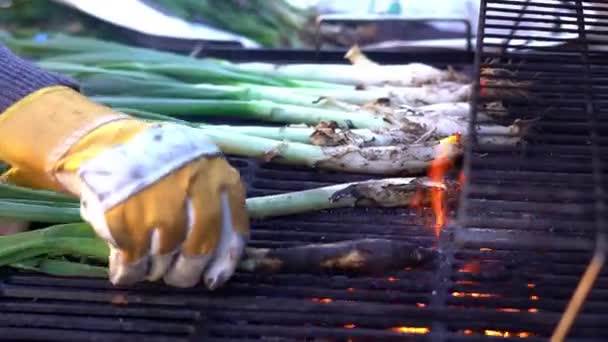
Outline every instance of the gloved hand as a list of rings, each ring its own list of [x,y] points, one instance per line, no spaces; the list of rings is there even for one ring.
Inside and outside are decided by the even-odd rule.
[[[207,287],[214,290],[232,276],[249,235],[249,220],[245,206],[245,190],[237,170],[233,169],[223,157],[219,149],[198,130],[184,125],[152,123],[140,120],[91,102],[75,90],[64,86],[49,86],[36,91],[16,102],[0,115],[0,159],[12,166],[5,178],[11,182],[32,187],[68,192],[80,198],[82,216],[110,246],[109,279],[114,284],[131,284],[145,279],[154,281],[163,278],[167,284],[179,287],[189,287],[198,283],[202,274]]]

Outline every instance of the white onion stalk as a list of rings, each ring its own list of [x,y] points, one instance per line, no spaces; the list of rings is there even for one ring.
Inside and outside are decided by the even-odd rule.
[[[300,191],[247,199],[247,209],[251,216],[258,219],[305,213],[336,208],[353,207],[401,207],[410,206],[418,190],[434,188],[444,190],[451,196],[455,195],[456,186],[450,182],[446,183],[435,182],[425,176],[416,178],[387,178],[340,184]],[[424,198],[426,203],[428,198]]]
[[[342,64],[299,64],[279,65],[259,62],[237,64],[243,70],[256,72],[269,75],[277,75],[289,78],[351,85],[356,86],[361,85],[365,86],[376,85],[413,86],[449,81],[466,82],[467,78],[451,69],[443,70],[421,63],[414,63],[399,65],[379,65],[366,59],[356,45],[347,52],[346,57],[351,61],[352,65]]]
[[[236,156],[249,157],[286,164],[298,165],[328,170],[381,175],[411,175],[424,173],[440,152],[446,153],[448,159],[455,159],[463,154],[463,145],[451,136],[441,140],[436,140],[406,145],[362,147],[351,145],[323,147],[285,141],[279,141],[235,133],[216,129],[200,128],[202,132],[214,141],[225,153]]]
[[[471,85],[448,81],[435,84],[431,84],[419,86],[402,87],[392,86],[371,86],[364,89],[356,89],[353,87],[350,89],[330,89],[308,88],[287,88],[271,86],[256,86],[247,85],[253,89],[269,92],[287,97],[294,95],[302,95],[315,96],[321,99],[332,99],[340,103],[347,103],[352,105],[363,106],[371,103],[375,103],[382,99],[389,99],[391,106],[398,106],[402,105],[417,106],[440,103],[455,102],[463,102],[468,101],[470,97]],[[354,106],[351,110],[355,110]]]
[[[470,104],[465,102],[459,103],[445,103],[419,107],[418,108],[404,107],[400,110],[395,112],[396,119],[402,122],[406,121],[419,125],[428,132],[426,138],[441,138],[456,134],[462,134],[465,138],[469,136]],[[499,145],[510,145],[517,144],[528,128],[529,123],[522,120],[516,120],[509,126],[500,125],[493,122],[487,114],[480,113],[480,122],[476,127],[478,138],[481,142]]]
[[[405,132],[398,128],[377,130],[363,129],[343,130],[334,125],[323,122],[315,127],[297,125],[277,127],[257,126],[238,126],[197,124],[198,127],[218,130],[280,141],[285,141],[322,146],[354,145],[360,147],[383,146],[392,146],[402,144],[408,144],[416,141],[420,137]]]
[[[467,102],[470,98],[472,86],[469,84],[465,84],[454,82],[439,82],[441,83],[425,85],[418,87],[396,87],[386,86],[381,88],[377,87],[370,88],[370,91],[383,92],[387,95],[383,97],[390,99],[390,106],[395,107],[406,105],[407,106],[420,106],[445,103],[462,102]]]

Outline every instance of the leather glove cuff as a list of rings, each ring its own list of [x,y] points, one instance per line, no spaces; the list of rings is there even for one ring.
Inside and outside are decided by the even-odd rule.
[[[31,178],[36,178],[35,184],[43,184],[55,190],[66,191],[55,178],[58,162],[65,157],[69,150],[95,130],[114,121],[132,119],[129,115],[116,112],[105,106],[94,103],[73,89],[65,86],[51,86],[34,92],[10,106],[0,117],[0,159],[13,167],[20,170]]]

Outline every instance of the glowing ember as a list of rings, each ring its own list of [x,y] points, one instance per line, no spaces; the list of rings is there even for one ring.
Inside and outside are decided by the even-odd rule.
[[[482,293],[470,293],[470,296],[474,298],[488,298],[495,297],[495,295]]]
[[[536,308],[530,308],[528,311],[528,312],[533,313],[537,313],[538,311],[538,309]]]
[[[457,283],[455,284],[462,285],[476,285],[476,282],[468,280],[459,280],[455,282]]]
[[[400,279],[393,277],[388,277],[387,280],[391,282],[397,281]]]
[[[526,338],[531,336],[532,334],[528,332],[522,331],[524,332],[497,331],[499,330],[484,330],[484,334],[488,336],[501,337],[507,338],[512,337]]]
[[[505,331],[489,329],[485,329],[484,331],[483,329],[483,334],[487,336],[508,338],[513,337],[525,338],[535,335],[533,334],[525,331],[517,332],[509,331]],[[474,335],[475,333],[476,332],[470,329],[465,329],[460,331],[462,333],[466,335]]]
[[[520,309],[514,308],[499,308],[498,311],[505,312],[520,312]]]
[[[503,333],[499,331],[493,330],[484,330],[484,334],[489,336],[493,336],[502,337],[503,335]],[[508,338],[508,335],[507,336]]]
[[[501,337],[510,337],[510,333],[507,331],[503,332],[495,330],[484,330],[484,334],[488,336]]]
[[[529,288],[535,288],[536,284],[532,283],[528,283],[527,286]]]
[[[539,300],[539,297],[535,295],[531,295],[533,296],[530,296],[530,300],[536,301]]]
[[[479,251],[486,252],[494,251],[494,249],[490,248],[480,248]]]
[[[428,334],[430,331],[430,329],[426,327],[394,327],[390,329],[390,330],[394,332],[406,334]]]
[[[465,292],[454,292],[453,291],[452,296],[457,297],[462,297],[481,298],[494,298],[499,297],[498,295],[494,294],[487,293]]]
[[[479,273],[481,270],[481,266],[479,262],[477,261],[471,261],[473,262],[466,263],[463,267],[458,270],[458,272],[463,273]]]
[[[354,292],[355,290],[355,289],[351,287],[346,289],[348,292]]]
[[[420,308],[423,308],[427,306],[425,303],[416,303],[416,306]]]
[[[351,323],[347,324],[346,325],[345,323],[344,328],[351,329],[356,327],[356,325]]]
[[[465,182],[465,176],[463,172],[460,172],[459,176],[458,181],[459,186],[462,186]]]
[[[330,298],[312,298],[312,301],[317,302],[326,303],[330,303],[334,301]]]

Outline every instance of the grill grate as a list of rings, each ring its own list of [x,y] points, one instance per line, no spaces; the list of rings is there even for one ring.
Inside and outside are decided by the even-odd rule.
[[[0,306],[3,312],[11,313],[10,318],[0,318],[0,332],[35,340],[57,341],[67,339],[82,340],[94,337],[104,341],[125,340],[147,335],[161,341],[188,340],[223,341],[252,339],[338,341],[378,338],[399,340],[405,334],[389,330],[394,327],[429,328],[444,314],[440,303],[434,304],[433,293],[439,266],[432,263],[423,267],[390,273],[381,278],[355,277],[344,275],[323,276],[304,274],[285,274],[266,276],[238,273],[227,286],[212,294],[202,288],[188,289],[169,289],[159,284],[142,284],[130,289],[113,288],[106,281],[89,279],[64,279],[35,275],[7,275],[1,286]],[[411,241],[428,246],[435,242],[433,230],[425,228],[418,212],[401,209],[341,209],[332,211],[264,220],[254,223],[251,245],[257,247],[275,247],[314,242],[326,242],[365,237],[382,237]],[[232,164],[238,167],[249,185],[250,196],[303,189],[352,180],[366,179],[370,176],[326,174],[309,170],[273,165],[260,165],[249,160],[231,159]]]
[[[545,338],[551,337],[554,329],[591,257],[595,244],[605,226],[603,160],[606,156],[605,141],[601,134],[605,131],[606,53],[599,49],[602,40],[608,37],[608,11],[602,1],[489,1],[482,1],[476,70],[487,81],[507,81],[530,82],[523,87],[529,95],[516,101],[503,102],[502,112],[510,119],[535,120],[523,143],[516,147],[494,146],[481,141],[482,134],[472,134],[465,162],[465,176],[467,180],[459,208],[458,227],[454,228],[454,241],[464,247],[457,252],[455,265],[494,263],[489,269],[496,274],[495,266],[504,268],[497,279],[473,279],[481,273],[453,272],[454,276],[466,282],[457,288],[462,292],[486,292],[507,286],[498,299],[469,300],[467,305],[487,309],[504,307],[517,309],[538,321],[529,325],[528,331]],[[587,338],[606,340],[608,332],[601,324],[608,314],[605,303],[607,278],[604,270],[568,336],[570,340]],[[477,85],[471,127],[484,123],[478,113],[491,112],[483,101],[482,91],[490,91]],[[491,74],[484,72],[485,68],[501,69]],[[505,20],[513,21],[514,25],[504,25]]]
[[[277,341],[363,341],[378,340],[485,341],[495,337],[540,341],[549,338],[589,261],[603,217],[603,157],[608,154],[602,133],[606,131],[608,60],[592,41],[601,38],[608,24],[596,23],[584,32],[579,28],[590,19],[608,19],[608,15],[588,13],[599,6],[575,1],[548,4],[540,1],[488,0],[482,2],[476,68],[489,67],[507,70],[484,78],[498,80],[533,81],[527,88],[531,96],[503,103],[508,119],[536,120],[525,144],[515,147],[493,146],[479,142],[480,135],[473,134],[464,163],[466,182],[455,224],[445,228],[439,242],[443,257],[419,268],[401,270],[375,278],[342,274],[327,275],[285,274],[266,276],[239,273],[222,289],[211,294],[201,287],[190,289],[170,289],[158,284],[141,284],[129,289],[113,287],[103,280],[58,278],[9,272],[0,277],[0,339],[50,341],[129,341],[139,338],[151,341],[243,341],[263,339]],[[428,246],[438,243],[432,230],[425,228],[425,214],[405,209],[341,209],[254,222],[252,247],[275,247],[367,237],[383,237],[409,241]],[[254,161],[236,158],[230,160],[239,169],[249,185],[250,197],[372,178],[366,175],[343,175],[275,165],[260,165]],[[603,271],[568,337],[572,341],[607,340],[608,278]],[[495,112],[475,96],[472,127],[479,123],[478,112]],[[534,39],[534,49],[521,45]],[[581,32],[590,36],[585,40],[576,38]]]

